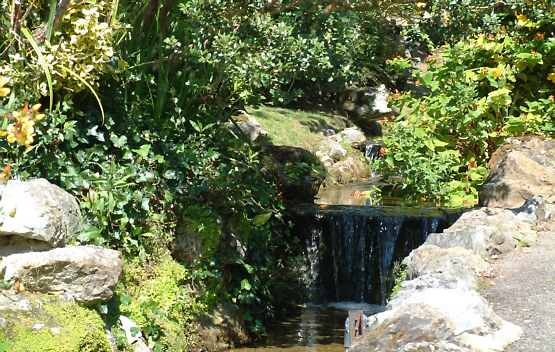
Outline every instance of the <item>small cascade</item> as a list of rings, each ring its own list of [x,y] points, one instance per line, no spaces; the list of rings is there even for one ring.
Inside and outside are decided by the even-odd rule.
[[[383,144],[369,140],[367,141],[366,141],[363,147],[363,151],[366,159],[370,162],[372,162],[380,158],[380,150],[382,149],[383,145]]]
[[[384,304],[388,294],[394,285],[393,270],[394,266],[425,241],[428,234],[443,230],[455,221],[461,212],[437,209],[388,207],[378,208],[347,206],[331,206],[321,207],[307,206],[296,211],[295,221],[295,231],[305,242],[307,265],[309,269],[307,275],[307,283],[312,301],[322,303],[344,301]]]

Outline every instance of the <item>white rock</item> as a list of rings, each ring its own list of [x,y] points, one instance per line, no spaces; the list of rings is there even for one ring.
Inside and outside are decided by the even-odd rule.
[[[337,142],[343,142],[348,144],[352,146],[360,145],[366,142],[367,139],[363,132],[357,127],[351,127],[345,129],[331,137]]]
[[[81,229],[81,218],[79,206],[76,199],[68,193],[44,179],[37,179],[29,181],[10,181],[5,185],[0,202],[0,236],[15,236],[44,242],[53,247],[62,246]]]

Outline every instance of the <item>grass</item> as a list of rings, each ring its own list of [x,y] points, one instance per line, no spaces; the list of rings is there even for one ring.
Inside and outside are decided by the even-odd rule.
[[[350,125],[346,117],[327,113],[313,112],[280,108],[275,108],[266,106],[262,106],[256,109],[249,109],[248,113],[256,118],[256,119],[268,133],[268,136],[273,144],[278,145],[285,145],[299,147],[314,152],[318,146],[320,141],[324,139],[323,131],[327,129],[332,129],[337,132],[342,130]]]

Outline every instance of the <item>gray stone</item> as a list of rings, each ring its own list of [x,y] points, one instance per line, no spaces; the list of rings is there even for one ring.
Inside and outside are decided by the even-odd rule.
[[[371,87],[363,89],[350,89],[345,92],[342,99],[343,100],[342,107],[345,111],[359,117],[373,118],[378,117],[392,113],[392,109],[388,105],[388,98],[390,93],[384,84],[382,84],[376,87]]]
[[[47,326],[43,323],[36,323],[34,324],[33,324],[31,328],[33,331],[37,331],[41,330]]]
[[[33,308],[31,302],[25,295],[17,294],[12,290],[0,290],[0,315],[3,315],[3,313],[8,312],[29,311]]]
[[[479,255],[486,257],[504,254],[512,250],[516,247],[517,241],[523,241],[534,242],[536,234],[532,229],[532,224],[521,221],[513,211],[504,209],[480,208],[465,213],[449,228],[440,233],[430,234],[425,244],[435,245],[442,248],[459,247],[468,249]]]
[[[251,142],[257,141],[259,138],[267,135],[267,133],[257,120],[253,116],[247,115],[245,121],[238,121],[237,125],[243,134],[248,137]]]
[[[358,158],[349,156],[343,160],[335,163],[330,167],[328,169],[328,176],[327,180],[332,181],[328,183],[338,183],[345,184],[366,179],[370,176],[370,168],[366,162]]]
[[[493,207],[513,208],[520,207],[525,201],[533,196],[541,195],[550,203],[555,203],[555,140],[537,137],[511,138],[491,156],[490,165],[491,171],[480,193],[480,204],[484,206]]]
[[[28,181],[9,180],[2,192],[2,197],[0,201],[0,236],[15,236],[46,243],[52,247],[62,246],[81,229],[81,218],[79,206],[76,199],[68,193],[44,179],[37,179]]]
[[[443,317],[440,312],[430,306],[422,305],[406,305],[403,310],[386,311],[375,316],[371,317],[374,321],[370,331],[363,337],[362,341],[351,348],[349,352],[403,351],[405,347],[420,341],[424,341],[427,343],[436,343],[440,341],[446,341],[454,335],[452,324]]]
[[[82,303],[93,303],[110,299],[113,294],[113,290],[117,283],[122,269],[122,258],[119,252],[109,249],[93,246],[71,246],[43,252],[32,252],[21,254],[15,254],[5,257],[0,264],[0,275],[6,281],[12,281],[18,279],[25,289],[34,292],[40,292],[58,294]]]
[[[317,157],[321,160],[328,158],[330,158],[335,161],[337,161],[347,156],[347,150],[338,142],[330,138],[328,138],[321,142],[317,152],[315,153]]]
[[[352,146],[359,146],[366,142],[367,139],[365,135],[359,128],[355,127],[347,128],[331,137],[331,138],[337,142],[343,142],[348,144]]]
[[[406,266],[407,277],[409,280],[423,276],[427,274],[443,274],[442,278],[449,278],[456,282],[463,282],[470,287],[477,288],[477,278],[480,273],[490,271],[490,267],[488,263],[478,255],[467,249],[459,247],[447,248],[442,248],[432,245],[423,245],[411,252],[403,262]]]
[[[409,285],[401,290],[400,294],[389,303],[389,310],[373,317],[369,332],[364,338],[363,342],[353,348],[352,352],[365,351],[419,351],[416,346],[421,347],[423,351],[456,351],[501,351],[506,346],[518,339],[523,332],[520,328],[499,318],[483,298],[473,290],[454,288],[416,288]]]
[[[13,254],[22,253],[33,251],[33,252],[49,250],[53,248],[46,242],[37,240],[29,239],[23,237],[15,236],[0,236],[0,258]]]

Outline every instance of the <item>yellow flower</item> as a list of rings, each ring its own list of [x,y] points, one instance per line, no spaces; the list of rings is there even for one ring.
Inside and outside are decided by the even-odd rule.
[[[8,95],[10,93],[10,89],[9,88],[5,88],[4,85],[6,85],[9,81],[9,79],[5,77],[1,76],[0,77],[0,97],[4,97]]]
[[[498,79],[504,74],[504,70],[503,66],[498,66],[495,68],[490,69],[490,71],[494,79]]]
[[[527,16],[526,16],[523,14],[514,13],[517,19],[517,26],[525,26],[527,24],[528,20]]]
[[[549,75],[548,73],[547,79],[551,81],[554,85],[555,83],[555,70],[553,73],[552,71]]]
[[[416,5],[417,8],[420,9],[424,8],[428,5],[424,2],[417,2]]]
[[[36,104],[30,110],[26,104],[22,110],[13,112],[11,116],[15,119],[15,123],[9,125],[5,133],[6,140],[11,144],[16,142],[21,145],[30,148],[34,140],[35,131],[34,129],[35,121],[44,117],[44,115],[37,113],[40,108],[40,104]],[[1,136],[4,133],[0,133]]]

